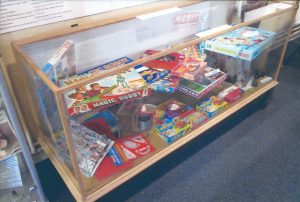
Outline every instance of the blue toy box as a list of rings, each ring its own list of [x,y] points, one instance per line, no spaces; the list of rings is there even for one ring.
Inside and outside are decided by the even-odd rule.
[[[250,27],[243,27],[233,31],[217,37],[204,42],[204,49],[207,50],[242,59],[244,60],[251,61],[253,60],[263,52],[271,43],[276,34],[277,33],[261,29]]]

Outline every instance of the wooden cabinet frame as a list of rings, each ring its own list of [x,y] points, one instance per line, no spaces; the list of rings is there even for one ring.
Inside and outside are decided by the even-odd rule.
[[[65,135],[73,166],[74,175],[70,168],[60,161],[55,153],[55,149],[51,142],[43,135],[41,130],[37,130],[38,136],[38,140],[44,150],[56,168],[71,192],[77,201],[93,201],[104,195],[136,175],[188,142],[200,135],[205,131],[217,124],[255,99],[273,88],[278,84],[278,77],[282,64],[285,52],[288,42],[292,26],[289,26],[287,37],[284,38],[284,45],[275,74],[274,80],[259,88],[253,94],[247,94],[233,106],[195,130],[141,162],[140,162],[132,168],[106,183],[100,187],[95,185],[95,187],[85,191],[84,184],[84,180],[79,169],[73,143],[71,137],[71,133],[69,129],[67,117],[64,106],[63,98],[63,94],[68,91],[75,88],[92,82],[97,80],[117,73],[121,71],[127,70],[135,66],[179,50],[199,43],[239,28],[250,25],[256,22],[269,19],[278,15],[290,12],[294,20],[298,6],[296,3],[289,8],[277,11],[243,23],[237,24],[225,30],[219,31],[207,36],[194,39],[172,47],[164,51],[145,58],[139,59],[123,66],[108,70],[101,74],[96,75],[65,87],[57,87],[40,69],[26,53],[22,50],[22,46],[36,42],[50,39],[71,34],[71,32],[52,33],[45,35],[24,39],[12,42],[13,49],[19,66],[28,66],[51,90],[54,93]],[[125,20],[131,19],[138,15],[155,11],[161,9],[175,6],[182,7],[203,1],[168,1],[166,2],[155,3],[148,6],[143,6],[143,10],[139,9],[128,9],[125,13],[121,14],[117,11],[103,14],[103,21],[94,21],[72,32],[73,33],[91,29],[97,27]],[[31,117],[38,126],[39,122],[38,115]],[[37,108],[33,108],[36,114],[38,114]]]

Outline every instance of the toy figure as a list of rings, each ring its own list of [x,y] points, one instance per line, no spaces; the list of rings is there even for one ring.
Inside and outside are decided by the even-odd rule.
[[[127,79],[125,77],[121,75],[117,75],[116,79],[117,83],[117,85],[120,85],[125,88],[129,88],[129,86],[126,81],[125,79]]]

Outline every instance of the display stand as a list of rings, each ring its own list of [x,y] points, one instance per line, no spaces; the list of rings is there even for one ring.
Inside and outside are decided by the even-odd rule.
[[[297,8],[296,4],[272,2],[261,13],[243,22],[238,22],[231,26],[223,26],[229,22],[234,22],[225,18],[230,16],[214,15],[226,5],[228,9],[226,12],[232,12],[230,3],[201,1],[180,1],[177,6],[181,9],[179,13],[160,15],[154,12],[160,10],[159,3],[155,3],[146,10],[139,10],[139,7],[128,9],[126,15],[119,13],[118,18],[111,18],[111,13],[103,14],[103,20],[79,28],[70,33],[51,33],[47,35],[16,41],[12,44],[20,67],[24,68],[35,105],[32,109],[33,113],[31,120],[32,124],[36,126],[39,142],[77,201],[94,201],[112,190],[195,138],[278,85],[278,78]],[[146,139],[155,147],[155,151],[150,154],[134,160],[131,167],[117,173],[107,178],[99,180],[94,177],[89,178],[82,174],[78,161],[78,151],[73,141],[72,132],[70,125],[71,116],[66,105],[65,93],[99,80],[128,70],[138,65],[145,64],[151,61],[192,46],[197,46],[203,42],[244,27],[258,25],[263,21],[265,25],[281,16],[287,17],[287,21],[282,27],[276,28],[274,39],[261,55],[268,54],[269,60],[265,57],[253,63],[254,68],[266,70],[268,77],[254,75],[257,82],[253,88],[246,88],[243,97],[238,100],[200,126],[189,131],[183,136],[170,144],[166,143],[155,131],[146,132]],[[77,55],[80,58],[76,61],[83,72],[93,66],[105,63],[124,56],[129,56],[134,59],[133,61],[85,78],[66,86],[59,86],[41,70],[44,65],[55,51],[65,40],[72,40],[78,44]],[[177,92],[173,94],[163,94],[159,93],[148,97],[151,103],[162,103],[171,98],[175,98],[190,106],[194,106],[205,100],[201,98],[195,99],[183,93]],[[66,160],[60,156],[56,142],[59,133],[63,133],[70,159]],[[197,16],[202,20],[195,26],[192,21],[182,21],[181,17],[191,13],[195,14],[204,8],[207,10],[208,16],[201,15]],[[217,94],[232,84],[225,82],[208,93],[206,98]],[[145,49],[158,49],[162,51],[141,58],[141,57]],[[278,36],[284,44],[277,53],[274,48]],[[51,110],[47,112],[54,116],[53,120],[44,110],[46,104]],[[149,19],[141,15],[151,11]],[[170,27],[162,26],[162,22],[171,23]],[[36,85],[44,89],[37,93]],[[246,33],[250,35],[257,35],[254,31]],[[173,2],[168,8],[172,8],[177,4]],[[164,3],[164,9],[168,7]],[[111,111],[116,110],[112,106]],[[237,60],[241,63],[246,61]]]

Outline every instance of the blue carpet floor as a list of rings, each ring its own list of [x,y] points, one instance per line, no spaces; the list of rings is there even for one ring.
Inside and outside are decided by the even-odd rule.
[[[209,202],[222,201],[231,202],[264,201],[268,202],[273,201],[296,202],[300,201],[300,78],[300,59],[297,55],[297,62],[293,61],[282,70],[280,77],[280,85],[273,90],[272,101],[262,110],[257,102],[253,103],[224,121],[220,124],[178,150],[105,196],[98,201],[135,201],[139,202],[156,201],[166,202],[201,201]],[[46,194],[50,201],[74,201],[71,195],[48,160],[37,165],[44,185]],[[49,171],[53,177],[49,179]],[[46,167],[48,171],[44,172]],[[48,178],[45,182],[44,178]]]

